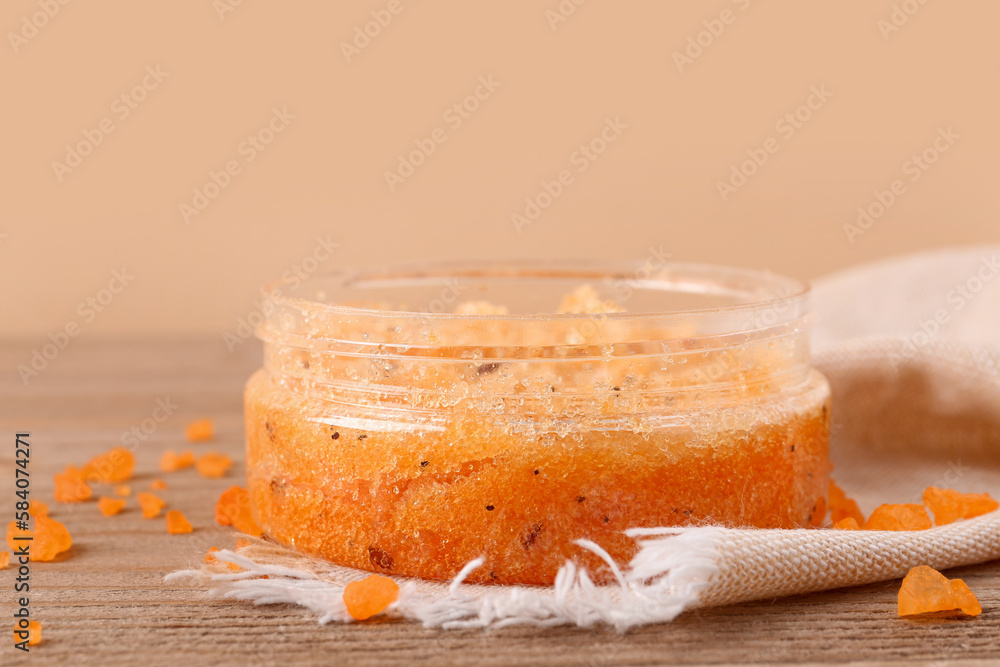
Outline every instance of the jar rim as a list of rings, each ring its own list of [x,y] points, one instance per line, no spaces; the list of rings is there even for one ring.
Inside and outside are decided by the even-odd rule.
[[[766,272],[699,264],[632,262],[440,262],[317,274],[304,281],[281,281],[268,288],[274,303],[255,333],[264,341],[265,366],[276,380],[300,393],[330,397],[342,403],[384,407],[390,404],[430,410],[466,399],[493,405],[498,400],[533,400],[555,420],[561,415],[560,401],[618,400],[619,392],[644,405],[731,400],[729,396],[773,392],[808,381],[808,333],[812,320],[807,283]],[[432,295],[445,278],[458,276],[490,282],[491,304],[507,304],[500,294],[545,310],[499,314],[405,310],[343,303],[354,296]],[[569,286],[606,279],[605,294],[620,286],[645,291],[622,304],[628,312],[556,313],[551,298]],[[657,309],[671,293],[705,298],[714,308]],[[461,299],[482,294],[471,289]]]
[[[669,321],[767,310],[779,304],[797,304],[799,313],[807,308],[811,288],[807,282],[766,271],[702,263],[641,261],[637,260],[525,260],[501,261],[489,260],[476,262],[460,261],[414,262],[372,267],[316,272],[306,277],[285,276],[262,287],[265,299],[276,305],[330,315],[351,316],[390,316],[394,318],[445,321],[541,321],[589,319],[599,315],[601,319],[628,321],[654,320]],[[509,313],[449,312],[430,309],[380,308],[347,304],[329,300],[327,293],[331,286],[345,292],[359,292],[372,286],[397,287],[420,282],[428,284],[450,278],[477,280],[575,280],[581,283],[610,280],[621,286],[675,294],[730,298],[734,303],[672,309],[591,313],[521,312]]]

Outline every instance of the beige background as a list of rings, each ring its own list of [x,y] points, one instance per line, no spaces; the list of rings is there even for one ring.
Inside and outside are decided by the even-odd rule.
[[[1000,240],[998,179],[1000,43],[995,36],[1000,2],[896,2],[899,29],[884,36],[878,22],[893,19],[890,0],[819,3],[790,0],[585,2],[553,29],[545,12],[558,11],[560,2],[399,2],[400,12],[348,63],[341,46],[390,2],[244,2],[220,15],[220,6],[238,0],[181,0],[174,2],[5,0],[0,9],[3,136],[0,170],[0,276],[5,286],[0,334],[46,342],[48,334],[76,321],[85,335],[172,333],[222,334],[250,311],[257,288],[313,254],[320,236],[340,245],[325,267],[418,259],[494,257],[646,257],[653,246],[675,258],[766,268],[807,278],[873,258],[936,246]],[[438,127],[448,139],[392,193],[383,174]],[[187,224],[178,208],[232,159],[242,170],[207,208]],[[716,183],[772,136],[779,150],[726,202]],[[537,220],[518,233],[510,218],[565,168],[574,179]],[[843,228],[898,178],[906,188],[887,212],[851,244]],[[628,129],[581,173],[572,160],[577,147],[597,136],[607,118],[620,117]],[[52,165],[105,119],[115,127],[61,182]],[[903,163],[932,145],[939,128],[950,127],[960,138],[914,183]],[[77,305],[98,293],[122,266],[136,278],[95,317],[85,322]],[[296,116],[251,163],[238,146],[266,126],[275,106]],[[457,129],[442,114],[475,90],[481,75],[501,84]],[[807,100],[814,85],[833,94],[790,138],[775,125]],[[124,119],[120,100],[156,65],[168,75]],[[701,54],[680,71],[674,57],[727,10]],[[37,32],[25,27],[45,4],[60,8]]]

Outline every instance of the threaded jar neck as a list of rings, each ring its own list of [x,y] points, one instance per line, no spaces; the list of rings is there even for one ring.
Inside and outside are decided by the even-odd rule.
[[[399,424],[443,422],[460,404],[463,411],[505,421],[517,428],[548,429],[653,427],[677,413],[746,401],[795,389],[808,382],[810,306],[807,284],[768,273],[704,265],[671,263],[561,264],[549,263],[439,264],[330,273],[268,286],[264,291],[270,312],[256,334],[265,342],[265,367],[275,381],[292,390],[342,405],[364,418],[369,412],[384,423],[394,413]],[[608,312],[556,313],[568,303]]]

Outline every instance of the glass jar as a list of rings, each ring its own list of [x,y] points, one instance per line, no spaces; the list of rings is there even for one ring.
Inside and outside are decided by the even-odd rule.
[[[391,574],[447,580],[471,560],[484,555],[486,563],[468,578],[475,582],[550,584],[565,559],[575,559],[600,577],[601,561],[572,543],[581,537],[595,541],[619,562],[628,562],[637,547],[624,533],[627,528],[703,524],[798,528],[823,521],[828,480],[829,388],[823,376],[809,366],[809,287],[797,281],[760,272],[692,264],[559,265],[552,262],[421,266],[327,274],[265,288],[272,309],[256,333],[264,342],[264,366],[248,382],[245,394],[248,486],[255,520],[275,541],[343,565]]]

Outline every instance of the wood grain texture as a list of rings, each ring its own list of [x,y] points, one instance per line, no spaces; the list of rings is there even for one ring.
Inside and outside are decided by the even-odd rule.
[[[991,664],[1000,659],[1000,562],[954,570],[948,575],[962,577],[978,595],[985,611],[977,619],[909,621],[896,618],[897,582],[723,608],[691,611],[673,623],[639,629],[622,636],[608,630],[510,628],[502,631],[435,631],[405,621],[319,627],[306,611],[286,605],[258,607],[245,603],[207,598],[201,589],[162,581],[165,574],[198,562],[208,546],[230,547],[236,539],[232,531],[214,525],[213,504],[222,490],[243,480],[240,464],[223,480],[203,480],[192,470],[160,476],[155,465],[163,450],[184,448],[183,426],[201,415],[213,417],[218,431],[215,442],[191,446],[198,451],[222,451],[242,462],[241,390],[244,381],[259,363],[260,349],[249,341],[230,355],[221,339],[203,340],[74,341],[27,387],[16,374],[16,366],[29,360],[33,344],[8,343],[0,347],[0,438],[5,442],[0,459],[0,514],[6,523],[14,510],[13,445],[15,431],[31,432],[33,497],[49,501],[53,516],[66,524],[74,537],[74,548],[60,562],[32,564],[32,614],[43,623],[45,641],[27,656],[12,649],[8,633],[0,648],[0,664],[243,665],[309,664],[608,665],[768,663],[819,664],[853,662],[889,664],[934,661]],[[160,494],[172,508],[181,509],[197,528],[192,535],[168,536],[162,519],[142,520],[133,499],[122,516],[103,518],[93,502],[62,506],[52,501],[52,472],[118,444],[123,433],[152,415],[157,399],[168,399],[179,407],[137,448],[137,475],[132,489],[142,491],[153,477],[162,476],[170,486]],[[0,572],[2,614],[9,619],[13,604],[13,569]]]

